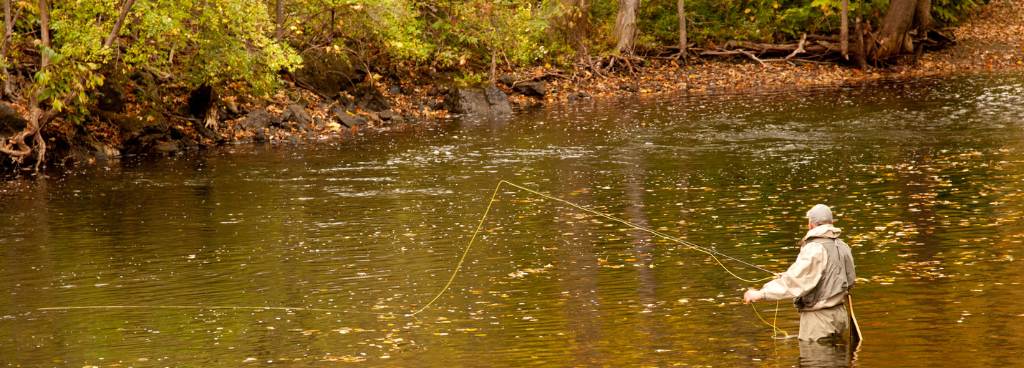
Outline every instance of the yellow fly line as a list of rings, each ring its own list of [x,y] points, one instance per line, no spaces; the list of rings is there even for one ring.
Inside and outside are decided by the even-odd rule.
[[[484,211],[473,233],[447,282],[432,299],[409,315],[414,316],[429,308],[450,288],[480,233],[503,185],[509,186],[551,201],[558,202],[577,209],[624,225],[630,228],[648,233],[660,238],[683,245],[691,249],[707,254],[727,273],[736,279],[748,283],[758,283],[773,279],[775,277],[774,273],[766,269],[721,253],[712,249],[700,246],[691,242],[645,227],[633,223],[604,212],[599,211],[517,184],[501,179],[496,186]],[[749,279],[739,276],[723,263],[720,258],[725,258],[768,273],[773,275],[758,279]],[[777,302],[772,322],[765,321],[752,302],[751,306],[757,318],[773,329],[773,337],[777,337],[780,331],[785,337],[789,336],[787,332],[777,327],[776,323],[779,307],[779,302]]]
[[[497,199],[503,185],[507,186],[553,201],[558,202],[577,209],[621,224],[633,229],[645,232],[657,237],[682,245],[710,256],[726,273],[738,280],[748,283],[758,283],[775,278],[774,273],[764,268],[693,243],[646,227],[641,226],[604,212],[599,211],[504,180],[500,180],[494,190],[484,212],[480,218],[475,229],[445,285],[424,305],[405,316],[414,317],[430,307],[449,290],[481,232],[492,208]],[[358,312],[336,309],[295,307],[241,306],[167,305],[98,305],[94,306],[70,306],[37,308],[41,311],[57,311],[99,309],[188,309],[211,310],[273,310],[342,313],[362,313]],[[722,262],[722,257],[768,273],[773,275],[758,279],[748,279],[738,275]],[[777,302],[772,322],[767,322],[753,304],[750,305],[758,319],[773,329],[773,338],[780,332],[786,337],[790,337],[787,332],[777,327],[776,322],[780,303]],[[383,315],[394,315],[391,313],[361,312],[366,314]]]

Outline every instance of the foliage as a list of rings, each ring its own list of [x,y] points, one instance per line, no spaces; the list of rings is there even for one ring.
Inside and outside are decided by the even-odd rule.
[[[325,48],[371,71],[421,70],[457,72],[459,82],[475,81],[490,68],[492,57],[500,68],[549,64],[566,65],[572,61],[575,48],[564,34],[573,25],[562,22],[567,14],[582,15],[588,24],[585,45],[596,45],[595,54],[611,49],[610,35],[617,11],[618,0],[567,1],[563,0],[456,0],[441,2],[422,0],[137,0],[113,47],[102,47],[118,16],[123,0],[52,1],[51,17],[52,41],[50,48],[31,43],[41,53],[50,56],[51,66],[27,71],[35,77],[28,86],[56,109],[85,110],[92,90],[103,84],[109,70],[158,73],[171,76],[183,86],[239,84],[258,94],[271,93],[279,83],[280,72],[301,66],[298,50]],[[734,39],[773,42],[793,39],[804,33],[830,34],[838,31],[840,0],[689,0],[687,6],[689,40],[698,44],[712,44]],[[675,0],[651,0],[643,2],[639,15],[639,50],[655,49],[676,43],[678,28]],[[39,19],[38,4],[23,0],[14,2],[19,24],[12,41],[24,45],[37,35]],[[956,22],[979,6],[978,0],[934,0],[933,9],[936,19],[944,23]],[[888,5],[888,0],[851,1],[850,12],[876,22]],[[33,53],[11,47],[3,59],[4,65],[25,65],[10,61]],[[62,106],[63,101],[71,101],[74,106]]]

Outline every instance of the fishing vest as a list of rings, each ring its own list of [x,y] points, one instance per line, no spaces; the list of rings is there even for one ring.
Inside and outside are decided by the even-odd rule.
[[[794,305],[801,310],[813,307],[821,301],[846,292],[853,287],[856,278],[851,249],[842,240],[824,237],[819,237],[808,240],[821,244],[826,253],[826,265],[822,276],[816,286],[803,296],[794,299]]]

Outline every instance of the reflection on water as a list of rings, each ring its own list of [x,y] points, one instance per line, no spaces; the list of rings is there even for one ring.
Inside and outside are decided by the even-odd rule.
[[[62,179],[4,185],[0,213],[0,362],[13,366],[319,366],[348,363],[377,366],[626,366],[792,366],[807,362],[806,348],[794,340],[775,340],[738,297],[747,285],[732,279],[701,253],[518,191],[502,191],[478,243],[451,288],[434,306],[414,318],[404,316],[430,299],[445,284],[498,179],[509,179],[781,272],[796,255],[805,209],[817,202],[831,203],[858,264],[857,311],[866,339],[853,365],[919,367],[1024,366],[1020,265],[1024,203],[1024,80],[1007,75],[788,94],[631,99],[529,112],[503,123],[464,122],[430,132],[375,137],[337,147],[307,148],[279,147],[237,148],[235,153],[132,163]],[[41,311],[36,308],[85,305],[282,306],[332,310],[128,309]],[[796,332],[797,314],[783,302],[779,327]],[[761,272],[731,263],[743,277],[762,277]],[[775,314],[775,303],[756,305],[765,316]]]

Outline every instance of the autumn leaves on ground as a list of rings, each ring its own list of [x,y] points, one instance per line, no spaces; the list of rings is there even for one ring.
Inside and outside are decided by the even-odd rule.
[[[798,1],[780,0],[767,5],[726,6],[707,1],[651,1],[638,8],[636,1],[565,1],[537,6],[526,0],[498,4],[473,0],[437,5],[409,0],[337,2],[226,0],[218,7],[124,0],[115,7],[99,0],[59,3],[4,1],[5,39],[2,50],[4,103],[0,103],[0,166],[24,173],[37,172],[42,164],[88,163],[138,154],[173,155],[235,142],[340,142],[367,131],[416,129],[453,115],[507,115],[517,106],[563,103],[605,96],[737,92],[832,86],[875,80],[1021,70],[1024,64],[1024,0],[954,1],[932,4],[925,0],[854,2],[829,0],[808,5]],[[923,1],[929,12],[915,11]]]
[[[579,92],[595,95],[617,95],[627,93],[650,94],[683,91],[690,93],[751,92],[784,89],[834,86],[859,83],[875,80],[954,75],[966,73],[997,73],[1024,70],[1024,0],[994,0],[963,24],[952,29],[956,42],[953,46],[931,53],[924,54],[915,65],[908,54],[904,63],[886,68],[862,70],[843,65],[828,63],[811,63],[767,62],[763,65],[742,56],[731,60],[710,59],[695,60],[685,66],[674,60],[662,61],[651,67],[640,69],[638,76],[620,75],[586,79],[581,82],[568,80],[557,80],[553,82],[559,92],[549,97],[550,101],[570,99]],[[539,75],[544,71],[534,71]]]

